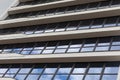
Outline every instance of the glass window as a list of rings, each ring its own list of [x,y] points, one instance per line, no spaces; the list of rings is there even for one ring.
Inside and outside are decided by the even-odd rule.
[[[31,51],[22,51],[21,54],[30,54]]]
[[[52,80],[53,75],[41,75],[40,79],[38,80]]]
[[[34,50],[30,53],[33,54],[39,54],[43,51],[41,50]]]
[[[69,80],[83,80],[83,75],[70,75],[70,76]]]
[[[9,68],[0,68],[0,73],[5,73],[8,69]]]
[[[99,28],[103,27],[103,25],[104,19],[96,19],[93,21],[93,25],[92,23],[91,28]]]
[[[86,48],[82,48],[81,52],[89,52],[94,50],[94,47],[84,47]]]
[[[30,76],[29,74],[26,80],[38,80],[39,75],[34,75],[30,74]]]
[[[96,67],[90,67],[88,73],[101,73],[102,72],[102,68]]]
[[[67,52],[79,52],[80,48],[69,48]]]
[[[13,73],[17,73],[19,69],[20,68],[10,68],[7,72],[8,74]]]
[[[113,46],[112,45],[111,50],[120,50],[120,46]]]
[[[86,75],[85,80],[100,80],[100,75]]]
[[[112,26],[112,27],[116,26],[116,23],[118,18],[117,17],[113,17],[111,18],[107,18],[104,24],[104,27],[107,27]]]
[[[110,74],[114,73],[118,73],[118,67],[106,67],[104,73],[110,73]]]
[[[96,47],[95,51],[108,51],[109,50],[109,46],[103,46],[99,47]]]
[[[92,20],[86,20],[82,21],[78,29],[89,29],[90,27],[90,23],[91,25]]]
[[[42,73],[43,69],[44,68],[35,68],[30,72],[33,73],[40,73],[38,74]]]
[[[32,69],[30,68],[23,68],[18,72],[21,73],[30,73],[28,72]]]
[[[85,73],[86,69],[87,68],[74,68],[73,72],[71,73]]]
[[[15,78],[18,80],[24,80],[27,75],[25,75],[17,74]]]
[[[67,80],[68,75],[56,75],[54,79],[52,80]]]
[[[54,50],[50,50],[48,49],[47,51],[47,49],[43,51],[42,54],[52,54]]]
[[[71,70],[71,68],[59,68],[58,72],[56,73],[59,74],[69,74]]]
[[[44,72],[45,75],[45,73],[48,74],[54,74],[56,72],[57,68],[46,68]]]
[[[56,49],[54,53],[65,53],[67,49]]]
[[[103,75],[102,80],[117,80],[117,75]]]

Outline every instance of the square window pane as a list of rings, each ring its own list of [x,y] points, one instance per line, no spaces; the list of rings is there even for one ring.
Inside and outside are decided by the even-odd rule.
[[[21,54],[30,54],[31,51],[22,51]]]
[[[41,75],[40,79],[38,80],[52,80],[53,75]]]
[[[42,73],[43,69],[44,68],[34,68],[31,73],[40,73],[38,74]]]
[[[120,45],[120,42],[112,42],[112,45]]]
[[[102,80],[117,80],[117,75],[103,75]]]
[[[60,29],[56,29],[55,32],[65,31],[65,28],[58,28]]]
[[[4,78],[5,77],[12,78],[16,75],[14,74],[5,74]]]
[[[34,50],[30,53],[33,54],[39,54],[43,51],[41,50]]]
[[[80,48],[72,48],[68,49],[67,53],[68,52],[79,52]]]
[[[54,74],[56,72],[57,68],[46,68],[44,72],[45,75],[45,73],[50,74]]]
[[[68,75],[56,75],[54,79],[52,80],[67,80]]]
[[[23,75],[17,74],[15,78],[18,80],[24,80],[26,76],[27,75]]]
[[[56,73],[59,74],[69,74],[71,70],[71,68],[59,68],[58,72]]]
[[[70,76],[69,80],[83,80],[83,75],[70,75]]]
[[[72,44],[71,43],[70,48],[81,47],[83,45],[81,44]]]
[[[87,48],[82,48],[81,52],[89,52],[94,50],[94,47],[85,47]]]
[[[40,75],[34,75],[30,74],[30,76],[29,74],[26,80],[37,80],[39,76]]]
[[[54,53],[65,53],[66,51],[66,49],[56,49]]]
[[[41,53],[44,54],[52,54],[54,50],[45,50]]]
[[[17,73],[19,69],[20,68],[10,68],[7,73]]]
[[[112,45],[111,50],[120,50],[120,46],[113,46]]]
[[[9,68],[0,68],[0,73],[5,73],[8,69]]]
[[[30,73],[28,72],[32,69],[30,68],[21,68],[19,72],[20,73]]]
[[[100,75],[86,75],[85,80],[100,80]]]
[[[119,71],[118,67],[106,67],[104,73],[112,73],[110,74],[114,73],[118,73],[118,69]]]
[[[95,68],[92,67],[91,69],[90,67],[88,73],[101,73],[102,72],[102,68],[100,68],[94,67]]]
[[[86,69],[87,68],[74,68],[73,72],[71,73],[85,73]]]
[[[109,47],[110,46],[102,46],[104,47],[100,46],[102,47],[96,47],[95,51],[108,51]]]

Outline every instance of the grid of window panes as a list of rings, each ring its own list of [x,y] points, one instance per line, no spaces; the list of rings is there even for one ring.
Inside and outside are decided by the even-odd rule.
[[[115,36],[117,37],[110,37],[96,38],[82,39],[68,40],[56,41],[42,42],[26,43],[22,44],[24,43],[20,44],[14,44],[0,45],[0,53],[16,53],[24,55],[35,54],[63,54],[67,53],[65,54],[72,53],[79,53],[83,52],[81,53],[90,52],[94,52],[101,51],[99,52],[108,51],[119,51],[120,49],[120,36]]]
[[[52,9],[39,11],[29,12],[16,14],[10,15],[5,19],[23,18],[26,17],[28,18],[31,17],[29,18],[34,17],[38,17],[39,16],[40,17],[45,16],[56,15],[68,13],[77,12],[89,10],[96,9],[106,8],[114,6],[119,6],[120,4],[120,0],[109,0],[105,1],[91,3],[83,4],[73,6],[63,7]]]
[[[59,0],[30,0],[32,1],[22,2],[17,6],[31,5],[41,4],[46,3],[57,1],[61,1]]]
[[[57,64],[58,63],[50,64],[21,64],[17,65],[19,64],[4,65],[0,65],[0,76],[3,77],[15,78],[17,80],[117,80],[118,71],[119,69],[119,65],[120,63],[116,62],[112,63],[102,63],[98,62],[100,63],[65,63],[67,64],[63,63]]]
[[[94,19],[84,20],[72,21],[62,22],[56,23],[46,24],[40,25],[28,26],[13,28],[4,29],[0,29],[0,34],[13,34],[17,33],[28,34],[37,34],[46,33],[59,32],[66,31],[81,30],[89,29],[102,28],[111,27],[120,26],[120,17],[118,16],[114,16],[112,17],[100,18]]]

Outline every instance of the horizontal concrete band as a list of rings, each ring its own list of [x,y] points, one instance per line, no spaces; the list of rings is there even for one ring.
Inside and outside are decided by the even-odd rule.
[[[0,80],[15,80],[17,79],[9,78],[0,78]]]
[[[102,17],[115,16],[119,15],[120,11],[120,7],[110,7],[112,8],[100,9],[96,10],[92,10],[81,12],[70,13],[66,14],[56,15],[51,16],[37,17],[22,18],[8,20],[0,21],[0,28],[7,28],[11,27],[26,26],[30,25],[45,24],[50,23],[61,22],[75,20],[81,20],[85,19],[98,18]]]
[[[42,10],[55,8],[59,7],[63,6],[61,7],[74,5],[88,3],[93,2],[102,1],[104,0],[60,0],[62,1],[58,1],[47,3],[41,4],[31,5],[19,6],[10,8],[9,10],[9,14],[13,14],[26,12],[33,11]]]
[[[88,38],[99,37],[114,36],[119,36],[120,34],[120,27],[110,27],[106,28],[93,29],[83,30],[70,31],[58,32],[49,33],[35,34],[28,35],[24,34],[18,34],[4,35],[0,35],[0,44],[4,44],[19,43],[34,42],[43,41],[62,40],[71,39],[75,39]]]
[[[0,54],[0,64],[9,64],[13,63],[11,64],[18,63],[52,63],[67,62],[89,62],[87,61],[91,62],[95,62],[110,61],[120,61],[120,51],[109,51],[107,52],[96,52],[80,53],[76,53],[60,54],[49,54],[33,55],[20,55],[20,53],[17,57],[15,54],[7,55],[9,54],[5,55],[5,54],[3,55],[7,57],[2,57],[3,54]]]

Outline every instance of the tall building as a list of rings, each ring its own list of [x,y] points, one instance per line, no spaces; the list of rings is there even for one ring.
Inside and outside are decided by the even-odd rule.
[[[7,13],[5,13],[1,19],[0,24],[0,54],[0,80],[58,80],[120,80],[120,0],[15,0],[11,8],[9,8]]]

